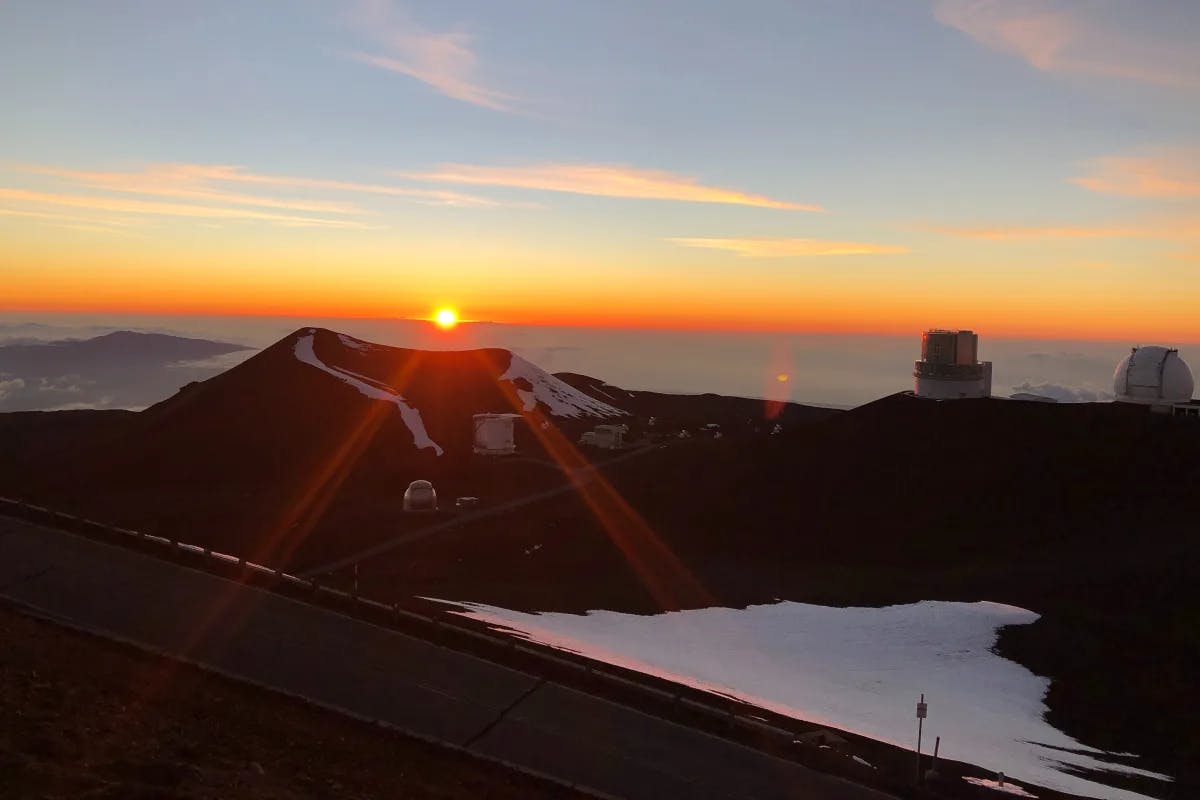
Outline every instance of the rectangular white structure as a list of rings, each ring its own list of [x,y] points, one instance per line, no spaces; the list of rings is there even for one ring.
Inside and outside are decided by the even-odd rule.
[[[473,452],[482,455],[508,455],[516,452],[514,433],[514,420],[521,418],[519,414],[482,413],[473,416],[474,431],[473,444]]]

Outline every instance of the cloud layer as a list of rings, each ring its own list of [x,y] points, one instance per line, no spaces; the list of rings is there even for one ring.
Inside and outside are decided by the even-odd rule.
[[[392,197],[428,205],[467,207],[490,207],[504,205],[497,201],[456,191],[347,181],[313,177],[268,175],[250,172],[238,166],[179,163],[167,163],[130,171],[82,170],[42,164],[9,164],[8,171],[49,179],[54,185],[37,189],[0,186],[0,215],[27,217],[74,228],[99,229],[117,232],[147,217],[168,217],[265,222],[284,226],[359,229],[375,227],[368,219],[377,214],[355,203],[312,194],[370,195]],[[78,213],[66,214],[54,209],[73,208]]]
[[[1012,386],[1013,393],[1026,393],[1050,398],[1063,403],[1106,402],[1113,400],[1112,393],[1085,386],[1070,386],[1053,383],[1034,383],[1030,381]]]
[[[493,166],[450,163],[425,172],[401,173],[401,177],[434,183],[484,185],[609,197],[670,200],[703,203],[716,203],[788,210],[823,211],[818,205],[789,202],[733,189],[704,185],[694,178],[665,171],[639,168],[620,164],[546,163],[516,166]]]
[[[1019,57],[1035,68],[1042,71],[1112,78],[1179,88],[1200,88],[1200,49],[1186,36],[1171,41],[1164,36],[1136,35],[1121,14],[1142,14],[1141,3],[1102,3],[1079,0],[934,0],[933,11],[938,22],[961,31],[987,47]]]
[[[670,242],[687,247],[714,249],[732,252],[740,256],[761,258],[888,254],[905,253],[910,251],[906,247],[865,243],[836,241],[802,238],[669,238]]]

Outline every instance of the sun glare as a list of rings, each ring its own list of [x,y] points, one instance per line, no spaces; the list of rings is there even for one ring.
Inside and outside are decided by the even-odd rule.
[[[436,325],[444,330],[448,330],[454,328],[458,322],[458,316],[456,311],[451,308],[441,308],[434,313],[434,321]]]

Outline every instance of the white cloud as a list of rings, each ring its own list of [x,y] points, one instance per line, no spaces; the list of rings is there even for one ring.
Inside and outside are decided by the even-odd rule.
[[[1012,387],[1012,393],[1027,393],[1052,398],[1059,402],[1068,403],[1093,402],[1107,402],[1113,399],[1112,393],[1087,386],[1071,386],[1053,383],[1034,383],[1028,380]]]
[[[385,53],[356,53],[351,56],[358,61],[416,79],[444,95],[459,101],[497,111],[514,111],[515,96],[484,86],[477,75],[477,56],[473,48],[473,37],[467,33],[454,31],[438,33],[427,30],[411,20],[391,3],[384,0],[370,0],[361,4],[358,20],[363,31],[385,48]]]
[[[4,399],[14,392],[24,389],[26,385],[24,380],[20,378],[10,378],[0,373],[0,400]]]

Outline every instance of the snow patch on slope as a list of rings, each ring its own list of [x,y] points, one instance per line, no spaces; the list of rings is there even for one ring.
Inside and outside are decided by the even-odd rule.
[[[338,337],[343,346],[364,353],[369,352],[377,346],[370,343],[350,337],[344,334],[338,333]]]
[[[551,415],[561,417],[597,416],[601,417],[624,416],[626,412],[587,395],[514,353],[508,369],[498,380],[514,382],[522,378],[532,386],[531,391],[515,387],[525,411],[534,411],[539,402],[548,408]]]
[[[989,779],[985,779],[969,776],[963,776],[963,780],[973,785],[1027,799],[1037,800],[1037,796],[1028,792],[1023,788],[1015,784],[1007,782],[1001,785],[998,780]]]
[[[1116,800],[1140,800],[1145,795],[1095,782],[1071,771],[1073,767],[1120,772],[1170,781],[1165,775],[1107,762],[1102,752],[1082,745],[1044,721],[1047,680],[991,652],[1000,626],[1032,624],[1039,616],[1034,612],[998,603],[929,601],[878,608],[839,608],[787,602],[736,609],[716,607],[647,616],[594,610],[585,615],[521,612],[469,602],[454,603],[465,616],[501,627],[520,637],[719,694],[731,696],[786,715],[845,730],[902,746],[911,746],[914,701],[924,691],[930,700],[925,735],[942,737],[944,755],[1067,793]]]
[[[404,398],[385,386],[363,376],[352,373],[327,365],[316,356],[314,348],[315,331],[311,331],[297,340],[294,351],[297,359],[326,373],[351,386],[370,399],[380,400],[394,404],[398,409],[404,422],[412,434],[415,446],[419,449],[433,448],[438,457],[444,453],[443,448],[433,441],[426,430],[419,410],[407,404]],[[346,344],[346,338],[342,337],[343,343]]]

